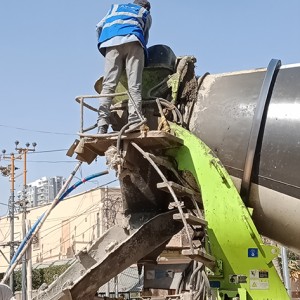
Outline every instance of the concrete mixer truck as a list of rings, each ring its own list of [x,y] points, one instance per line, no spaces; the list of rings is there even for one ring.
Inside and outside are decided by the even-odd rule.
[[[273,59],[267,68],[221,74],[205,74],[198,78],[194,71],[196,60],[193,56],[176,57],[172,50],[163,44],[149,48],[150,62],[143,75],[143,115],[135,126],[139,131],[132,130],[127,123],[127,102],[132,100],[126,86],[126,75],[122,76],[114,96],[111,119],[111,131],[103,136],[93,133],[94,125],[83,117],[85,109],[98,113],[95,100],[101,99],[101,77],[95,84],[96,95],[79,96],[75,99],[80,104],[81,118],[79,137],[69,149],[69,155],[89,164],[98,156],[106,156],[108,166],[115,170],[120,181],[123,205],[123,225],[111,228],[88,249],[78,253],[76,262],[40,295],[38,299],[93,299],[97,289],[130,265],[136,263],[144,277],[144,290],[158,289],[170,291],[163,299],[189,299],[282,300],[290,298],[272,262],[280,255],[278,247],[263,242],[262,235],[281,244],[300,254],[299,219],[300,205],[300,65],[281,66],[281,61]],[[179,245],[171,241],[179,232],[184,242]],[[144,298],[151,298],[150,293],[144,293]]]

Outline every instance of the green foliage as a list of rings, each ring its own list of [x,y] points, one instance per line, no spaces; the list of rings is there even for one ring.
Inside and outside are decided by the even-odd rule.
[[[59,276],[70,266],[68,265],[63,265],[59,266],[54,266],[47,268],[43,269],[44,272],[43,281],[44,282],[48,285],[50,284]]]
[[[47,268],[39,269],[34,269],[32,272],[32,289],[35,290],[39,288],[44,282],[48,285],[50,284],[59,276],[70,266],[68,265],[62,265],[60,266],[52,266]],[[21,270],[15,272],[15,283],[14,283],[16,291],[20,291],[22,288],[22,275]]]
[[[14,274],[14,287],[15,291],[20,291],[22,288],[22,277],[20,269],[19,271],[15,271]]]

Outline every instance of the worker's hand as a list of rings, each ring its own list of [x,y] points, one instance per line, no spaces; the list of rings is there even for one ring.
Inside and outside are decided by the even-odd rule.
[[[96,27],[97,41],[98,41],[102,31],[102,27],[99,26],[98,28],[98,23]]]

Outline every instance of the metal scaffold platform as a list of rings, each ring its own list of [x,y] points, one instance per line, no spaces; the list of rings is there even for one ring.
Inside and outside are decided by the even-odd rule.
[[[79,140],[76,140],[69,150],[67,154],[71,156],[75,153],[78,160],[85,162],[90,163],[98,156],[104,156],[109,147],[113,146],[117,147],[118,141],[123,143],[124,148],[127,143],[127,146],[130,142],[134,142],[146,150],[150,150],[167,149],[181,146],[183,142],[181,139],[169,133],[161,131],[148,131],[144,132],[136,132],[120,135],[122,136],[110,136],[108,133],[106,136],[96,137],[84,137]]]

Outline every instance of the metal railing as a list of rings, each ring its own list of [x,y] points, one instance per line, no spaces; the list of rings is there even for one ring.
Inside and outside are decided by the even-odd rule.
[[[80,132],[78,133],[82,134],[93,129],[97,127],[97,124],[96,124],[85,129],[84,128],[84,107],[85,107],[90,110],[98,113],[99,109],[92,106],[85,102],[85,99],[99,99],[109,97],[124,96],[128,95],[128,99],[132,99],[129,94],[128,92],[123,92],[121,93],[106,94],[94,95],[86,95],[78,96],[74,99],[80,104]]]

